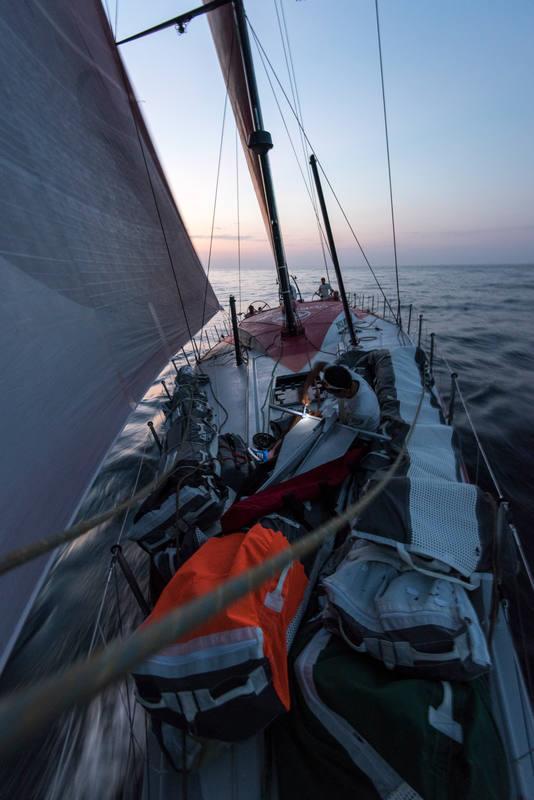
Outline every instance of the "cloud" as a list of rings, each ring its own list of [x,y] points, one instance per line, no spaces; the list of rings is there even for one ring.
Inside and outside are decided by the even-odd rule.
[[[234,241],[240,240],[259,241],[261,242],[266,241],[266,237],[257,237],[250,235],[241,235],[239,238],[237,235],[229,234],[214,234],[212,239]],[[191,234],[191,239],[196,240],[208,240],[211,238],[210,235],[205,234],[199,235]]]
[[[534,233],[534,225],[527,224],[525,225],[497,226],[489,228],[455,229],[444,230],[434,229],[409,231],[403,232],[403,236],[434,237],[462,237],[492,235],[497,235],[509,233]]]

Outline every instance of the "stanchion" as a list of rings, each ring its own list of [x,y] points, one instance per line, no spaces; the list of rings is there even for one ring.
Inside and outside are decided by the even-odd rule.
[[[456,388],[456,381],[458,376],[456,372],[451,372],[451,388],[449,404],[448,415],[448,424],[451,425],[453,421],[455,408]]]
[[[243,362],[242,357],[239,337],[239,333],[235,300],[235,298],[232,294],[229,299],[230,308],[232,325],[236,360],[236,365],[241,366]]]
[[[163,448],[162,444],[155,430],[154,425],[152,421],[149,421],[147,424],[155,441],[156,445],[157,445],[160,452],[162,452]]]

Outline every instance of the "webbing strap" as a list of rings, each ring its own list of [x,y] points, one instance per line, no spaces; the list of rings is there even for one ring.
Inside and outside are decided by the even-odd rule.
[[[162,692],[161,698],[156,704],[139,697],[139,702],[150,711],[166,709],[173,711],[186,719],[189,724],[193,723],[198,713],[219,708],[233,700],[240,697],[253,695],[257,696],[269,686],[269,680],[263,666],[258,666],[250,674],[244,684],[234,688],[223,694],[213,697],[211,689],[197,689],[192,691]]]

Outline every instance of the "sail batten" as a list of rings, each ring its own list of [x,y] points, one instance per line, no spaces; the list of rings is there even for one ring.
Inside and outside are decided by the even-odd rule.
[[[126,419],[170,356],[218,310],[218,305],[181,218],[116,48],[100,0],[57,1],[50,3],[4,4],[0,13],[0,138],[2,157],[0,161],[0,337],[1,408],[3,421],[0,502],[2,523],[0,554],[67,526],[98,467]],[[20,568],[2,578],[3,613],[0,619],[0,665],[5,659],[14,635],[46,567],[43,558]]]

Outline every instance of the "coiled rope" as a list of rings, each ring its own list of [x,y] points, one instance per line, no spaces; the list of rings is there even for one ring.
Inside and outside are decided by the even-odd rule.
[[[192,631],[242,597],[261,586],[265,581],[280,573],[286,566],[316,550],[327,538],[337,533],[344,524],[349,523],[376,499],[395,475],[405,457],[406,450],[418,418],[425,391],[423,386],[414,418],[398,456],[382,480],[361,499],[348,507],[345,511],[307,535],[291,546],[254,568],[226,582],[214,590],[181,607],[149,626],[137,630],[125,640],[116,640],[88,660],[76,663],[64,671],[40,682],[7,695],[0,703],[0,754],[4,757],[10,756],[59,716],[75,706],[82,706],[108,687],[123,678],[145,660]]]

